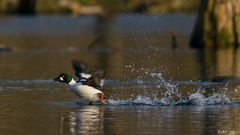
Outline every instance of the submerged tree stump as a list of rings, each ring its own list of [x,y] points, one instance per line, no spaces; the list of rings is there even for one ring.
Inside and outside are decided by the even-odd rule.
[[[240,37],[240,0],[200,0],[200,2],[198,14],[197,19],[193,33],[190,41],[190,45],[195,48],[211,47],[212,48],[238,47],[240,43],[239,41]]]

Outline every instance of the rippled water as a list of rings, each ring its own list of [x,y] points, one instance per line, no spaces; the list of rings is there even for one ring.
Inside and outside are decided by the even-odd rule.
[[[188,47],[188,41],[194,21],[194,16],[176,15],[157,16],[123,15],[104,23],[92,16],[74,18],[61,16],[25,17],[6,17],[0,19],[0,43],[7,48],[0,51],[0,134],[9,135],[51,135],[58,134],[62,135],[71,134],[160,134],[168,135],[177,134],[183,135],[188,134],[240,134],[238,123],[240,119],[238,78],[238,63],[230,60],[233,56],[238,60],[238,54],[231,55],[231,50],[218,50],[214,58],[202,57],[201,53]],[[93,65],[98,64],[103,66],[106,72],[106,82],[103,90],[109,99],[109,105],[84,105],[78,98],[68,90],[66,85],[52,81],[60,72],[67,72],[74,74],[70,64],[72,59],[84,59]],[[170,31],[174,31],[177,35],[178,48],[172,49]],[[89,46],[98,36],[100,30],[100,40],[89,48]],[[223,53],[230,57],[221,57]]]

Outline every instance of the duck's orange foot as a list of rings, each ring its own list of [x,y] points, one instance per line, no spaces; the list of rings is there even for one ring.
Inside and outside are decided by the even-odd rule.
[[[108,104],[108,101],[105,99],[103,99],[99,101],[101,102],[99,103],[104,104]]]

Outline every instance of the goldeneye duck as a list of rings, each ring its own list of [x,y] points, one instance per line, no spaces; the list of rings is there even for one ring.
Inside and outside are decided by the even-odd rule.
[[[90,68],[85,62],[76,60],[73,60],[72,62],[72,66],[75,71],[75,75],[79,78],[77,79],[79,80],[75,81],[72,76],[66,73],[62,73],[56,78],[53,80],[60,82],[65,83],[69,85],[69,89],[78,96],[85,100],[89,101],[89,104],[92,104],[92,102],[96,102],[97,101],[101,103],[102,104],[107,104],[107,100],[103,92],[98,89],[103,86],[104,82],[104,71],[99,67]]]

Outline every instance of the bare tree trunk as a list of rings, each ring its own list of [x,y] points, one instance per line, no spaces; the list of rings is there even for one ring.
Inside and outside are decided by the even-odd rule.
[[[35,14],[35,10],[36,0],[19,0],[18,11],[19,14]]]
[[[204,47],[219,48],[231,47],[235,46],[235,47],[239,46],[240,24],[239,20],[240,14],[239,9],[240,11],[240,0],[200,0],[199,10],[198,13],[197,20],[195,26],[190,43],[191,46],[195,48],[202,48]]]
[[[203,35],[204,31],[203,33],[204,26],[203,28],[204,20],[204,13],[206,9],[208,2],[208,0],[201,0],[200,4],[199,5],[198,13],[197,18],[195,23],[195,27],[193,32],[192,35],[190,42],[190,46],[194,47],[195,48],[201,48],[203,43]]]
[[[0,0],[0,13],[15,14],[35,14],[36,1],[38,0]]]

